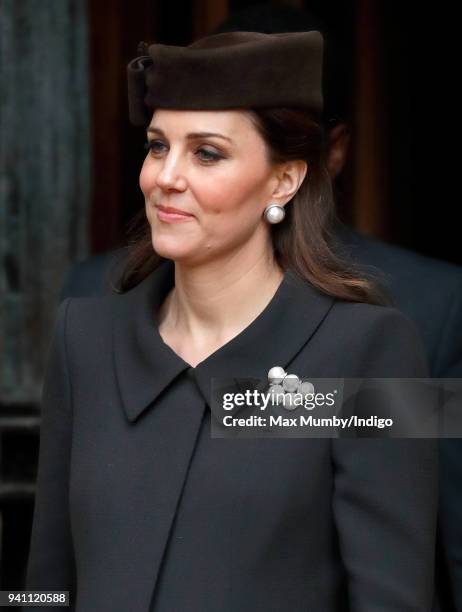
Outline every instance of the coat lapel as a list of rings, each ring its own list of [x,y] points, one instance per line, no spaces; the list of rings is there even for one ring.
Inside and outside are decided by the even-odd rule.
[[[148,406],[153,404],[156,400],[179,375],[191,366],[184,361],[167,345],[163,341],[158,331],[158,311],[166,295],[174,283],[174,268],[172,262],[166,261],[142,282],[128,293],[111,297],[114,301],[113,338],[114,365],[122,404],[129,422],[135,422]]]
[[[159,309],[165,297],[174,284],[174,267],[172,262],[166,261],[133,290],[121,296],[114,297],[116,304],[113,329],[114,363],[122,403],[129,422],[135,422],[148,406],[155,406],[155,401],[175,380],[183,372],[190,369],[207,404],[211,405],[211,378],[265,378],[269,369],[277,365],[286,369],[310,340],[335,303],[335,298],[322,293],[291,271],[286,272],[282,283],[266,308],[246,329],[202,362],[193,368],[164,343],[158,331],[157,317]]]

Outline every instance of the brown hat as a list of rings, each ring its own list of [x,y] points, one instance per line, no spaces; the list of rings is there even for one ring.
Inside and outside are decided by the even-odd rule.
[[[187,47],[153,44],[146,48],[148,54],[133,59],[127,66],[128,80],[129,116],[133,125],[148,126],[154,108],[209,110],[237,108],[287,107],[309,109],[319,115],[322,111],[322,72],[323,38],[318,31],[303,32],[267,34],[255,32],[227,32],[208,36],[198,40]]]

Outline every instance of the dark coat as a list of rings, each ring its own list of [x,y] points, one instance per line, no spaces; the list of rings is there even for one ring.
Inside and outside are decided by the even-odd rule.
[[[436,444],[427,440],[343,439],[219,439],[210,436],[210,379],[233,376],[263,378],[274,364],[305,377],[419,377],[427,374],[421,342],[413,325],[395,309],[335,300],[288,273],[267,308],[243,331],[193,369],[162,341],[154,317],[173,281],[173,265],[168,261],[134,289],[123,295],[66,300],[60,305],[44,390],[38,485],[26,589],[69,589],[77,599],[77,612],[190,612],[282,611],[426,612],[431,607],[437,491]]]
[[[462,267],[424,256],[383,242],[344,228],[341,236],[354,260],[380,279],[388,288],[397,308],[413,320],[421,334],[429,361],[431,377],[462,378]],[[439,441],[440,459],[440,501],[437,552],[437,587],[438,601],[433,612],[449,612],[462,611],[462,442],[459,438],[446,438]]]

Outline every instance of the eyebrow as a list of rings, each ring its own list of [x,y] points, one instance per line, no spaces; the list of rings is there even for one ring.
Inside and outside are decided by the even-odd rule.
[[[186,135],[187,140],[191,140],[201,138],[212,137],[216,137],[221,138],[230,142],[232,144],[233,140],[221,134],[209,132],[193,132]],[[147,133],[156,133],[164,137],[166,137],[162,129],[150,126],[147,130]]]

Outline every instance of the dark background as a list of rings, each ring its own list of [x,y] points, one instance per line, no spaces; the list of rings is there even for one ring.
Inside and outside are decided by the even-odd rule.
[[[462,256],[459,246],[457,171],[454,167],[457,151],[454,130],[457,120],[451,93],[457,72],[451,65],[456,41],[449,33],[452,16],[441,3],[430,11],[417,2],[394,3],[383,0],[309,0],[286,3],[316,11],[341,37],[344,52],[353,75],[351,98],[353,145],[342,183],[343,200],[339,205],[340,216],[364,232],[425,254],[461,264]],[[124,244],[127,222],[144,203],[138,187],[138,174],[145,154],[143,131],[132,127],[127,120],[126,63],[137,54],[137,45],[142,40],[183,46],[213,30],[230,12],[257,3],[244,0],[114,0],[110,2],[88,0],[90,34],[92,153],[93,192],[89,232],[92,253],[98,253]],[[38,443],[36,410],[31,406],[29,422],[16,425],[14,413],[2,412],[3,428],[9,428],[1,449],[2,478],[10,483],[21,482],[23,494],[3,503],[0,526],[2,544],[1,589],[21,588],[27,556],[33,505],[34,481]]]

